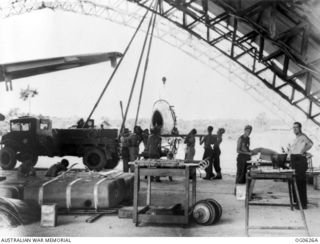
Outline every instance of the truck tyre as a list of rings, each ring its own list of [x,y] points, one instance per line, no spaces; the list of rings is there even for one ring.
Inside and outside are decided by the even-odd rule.
[[[101,150],[97,148],[93,148],[86,151],[83,157],[83,163],[91,170],[100,170],[104,168],[106,164],[106,159],[105,155],[102,150]]]
[[[15,166],[17,162],[16,157],[16,153],[12,148],[8,147],[5,147],[0,150],[0,165],[3,170],[9,170],[14,169]]]
[[[106,166],[104,167],[107,169],[113,169],[118,165],[119,159],[118,153],[113,153],[112,155],[111,153],[112,159],[108,159],[107,162]]]

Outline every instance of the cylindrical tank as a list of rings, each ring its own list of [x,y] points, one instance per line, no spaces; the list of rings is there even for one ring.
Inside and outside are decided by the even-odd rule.
[[[156,127],[160,128],[161,130],[160,134],[172,134],[172,132],[176,127],[176,119],[174,111],[172,107],[166,100],[158,100],[154,103],[152,112],[150,128],[152,129]]]

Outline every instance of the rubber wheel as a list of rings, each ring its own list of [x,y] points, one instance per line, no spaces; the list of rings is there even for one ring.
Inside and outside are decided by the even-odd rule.
[[[105,155],[102,150],[101,150],[97,148],[93,148],[86,151],[83,157],[83,163],[91,170],[96,170],[98,171],[103,169],[106,165],[106,159]]]
[[[5,147],[0,150],[0,165],[3,170],[9,170],[14,169],[15,166],[17,162],[16,156],[16,152],[11,148],[9,147]]]
[[[206,201],[210,203],[215,209],[217,213],[218,213],[213,222],[213,224],[217,223],[220,219],[222,215],[222,206],[214,199],[209,198],[211,199],[206,199]]]
[[[114,153],[110,156],[112,156],[112,159],[107,160],[107,162],[105,168],[106,169],[113,169],[118,165],[119,161],[119,157],[117,153]]]

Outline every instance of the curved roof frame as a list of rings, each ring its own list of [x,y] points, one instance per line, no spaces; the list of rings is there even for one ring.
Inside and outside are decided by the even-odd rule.
[[[156,12],[188,33],[213,47],[232,61],[229,66],[236,67],[242,66],[246,72],[258,78],[264,84],[291,104],[298,108],[319,126],[320,113],[318,96],[320,89],[317,89],[317,80],[316,73],[311,68],[306,69],[296,65],[291,59],[292,55],[278,49],[271,51],[270,46],[270,36],[265,36],[269,29],[265,27],[265,34],[261,33],[243,19],[255,16],[262,18],[263,14],[256,9],[269,9],[259,6],[260,2],[272,2],[270,9],[275,9],[274,1],[242,0],[242,2],[252,2],[251,12],[242,10],[242,15],[235,10],[238,6],[229,5],[239,1],[215,0],[189,1],[183,0],[175,1],[159,0],[161,7]],[[115,12],[120,12],[119,6],[124,4],[126,0],[103,2],[102,6],[95,2],[87,0],[59,1],[30,0],[17,0],[7,8],[0,9],[0,18],[46,8],[54,10],[58,9],[101,17],[130,26],[130,20],[139,19],[142,14],[136,13],[131,15],[126,18],[115,16]],[[165,40],[169,33],[157,33],[159,38],[172,45],[177,46],[184,51],[185,40],[178,40],[178,44]],[[293,32],[286,30],[278,34],[285,39],[292,39]],[[211,67],[227,67],[221,61],[212,58],[208,61],[213,61],[215,65],[210,64]],[[135,1],[139,6],[147,7],[151,0]],[[203,62],[203,56],[209,55],[201,53],[196,58]],[[309,53],[315,48],[305,48],[305,54]],[[292,31],[296,34],[300,27],[292,27]],[[316,67],[319,62],[316,58],[311,64]],[[215,52],[211,51],[215,57],[219,57]],[[271,34],[274,28],[269,27]],[[198,46],[203,44],[197,40]],[[257,84],[249,86],[253,89]],[[308,46],[315,45],[308,42]],[[201,49],[196,46],[192,49]],[[293,1],[280,1],[286,3]],[[179,39],[169,34],[172,38]],[[122,14],[128,14],[125,10]],[[299,71],[291,72],[299,68]],[[251,13],[245,15],[243,13]]]
[[[315,26],[303,16],[291,11],[289,7],[294,2],[288,0],[276,1],[246,0],[240,1],[204,0],[200,1],[190,0],[160,0],[160,6],[157,10],[158,14],[207,43],[241,66],[245,70],[256,77],[265,85],[292,105],[296,107],[320,127],[320,48],[317,41],[319,34]],[[141,6],[148,8],[149,1],[134,1]]]

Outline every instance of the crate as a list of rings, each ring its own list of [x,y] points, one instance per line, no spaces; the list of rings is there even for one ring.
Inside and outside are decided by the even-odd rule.
[[[46,205],[41,205],[41,226],[44,227],[55,227],[57,224],[57,204],[44,204]]]
[[[314,186],[315,191],[316,190],[320,190],[320,173],[316,174],[314,174],[313,182]]]

